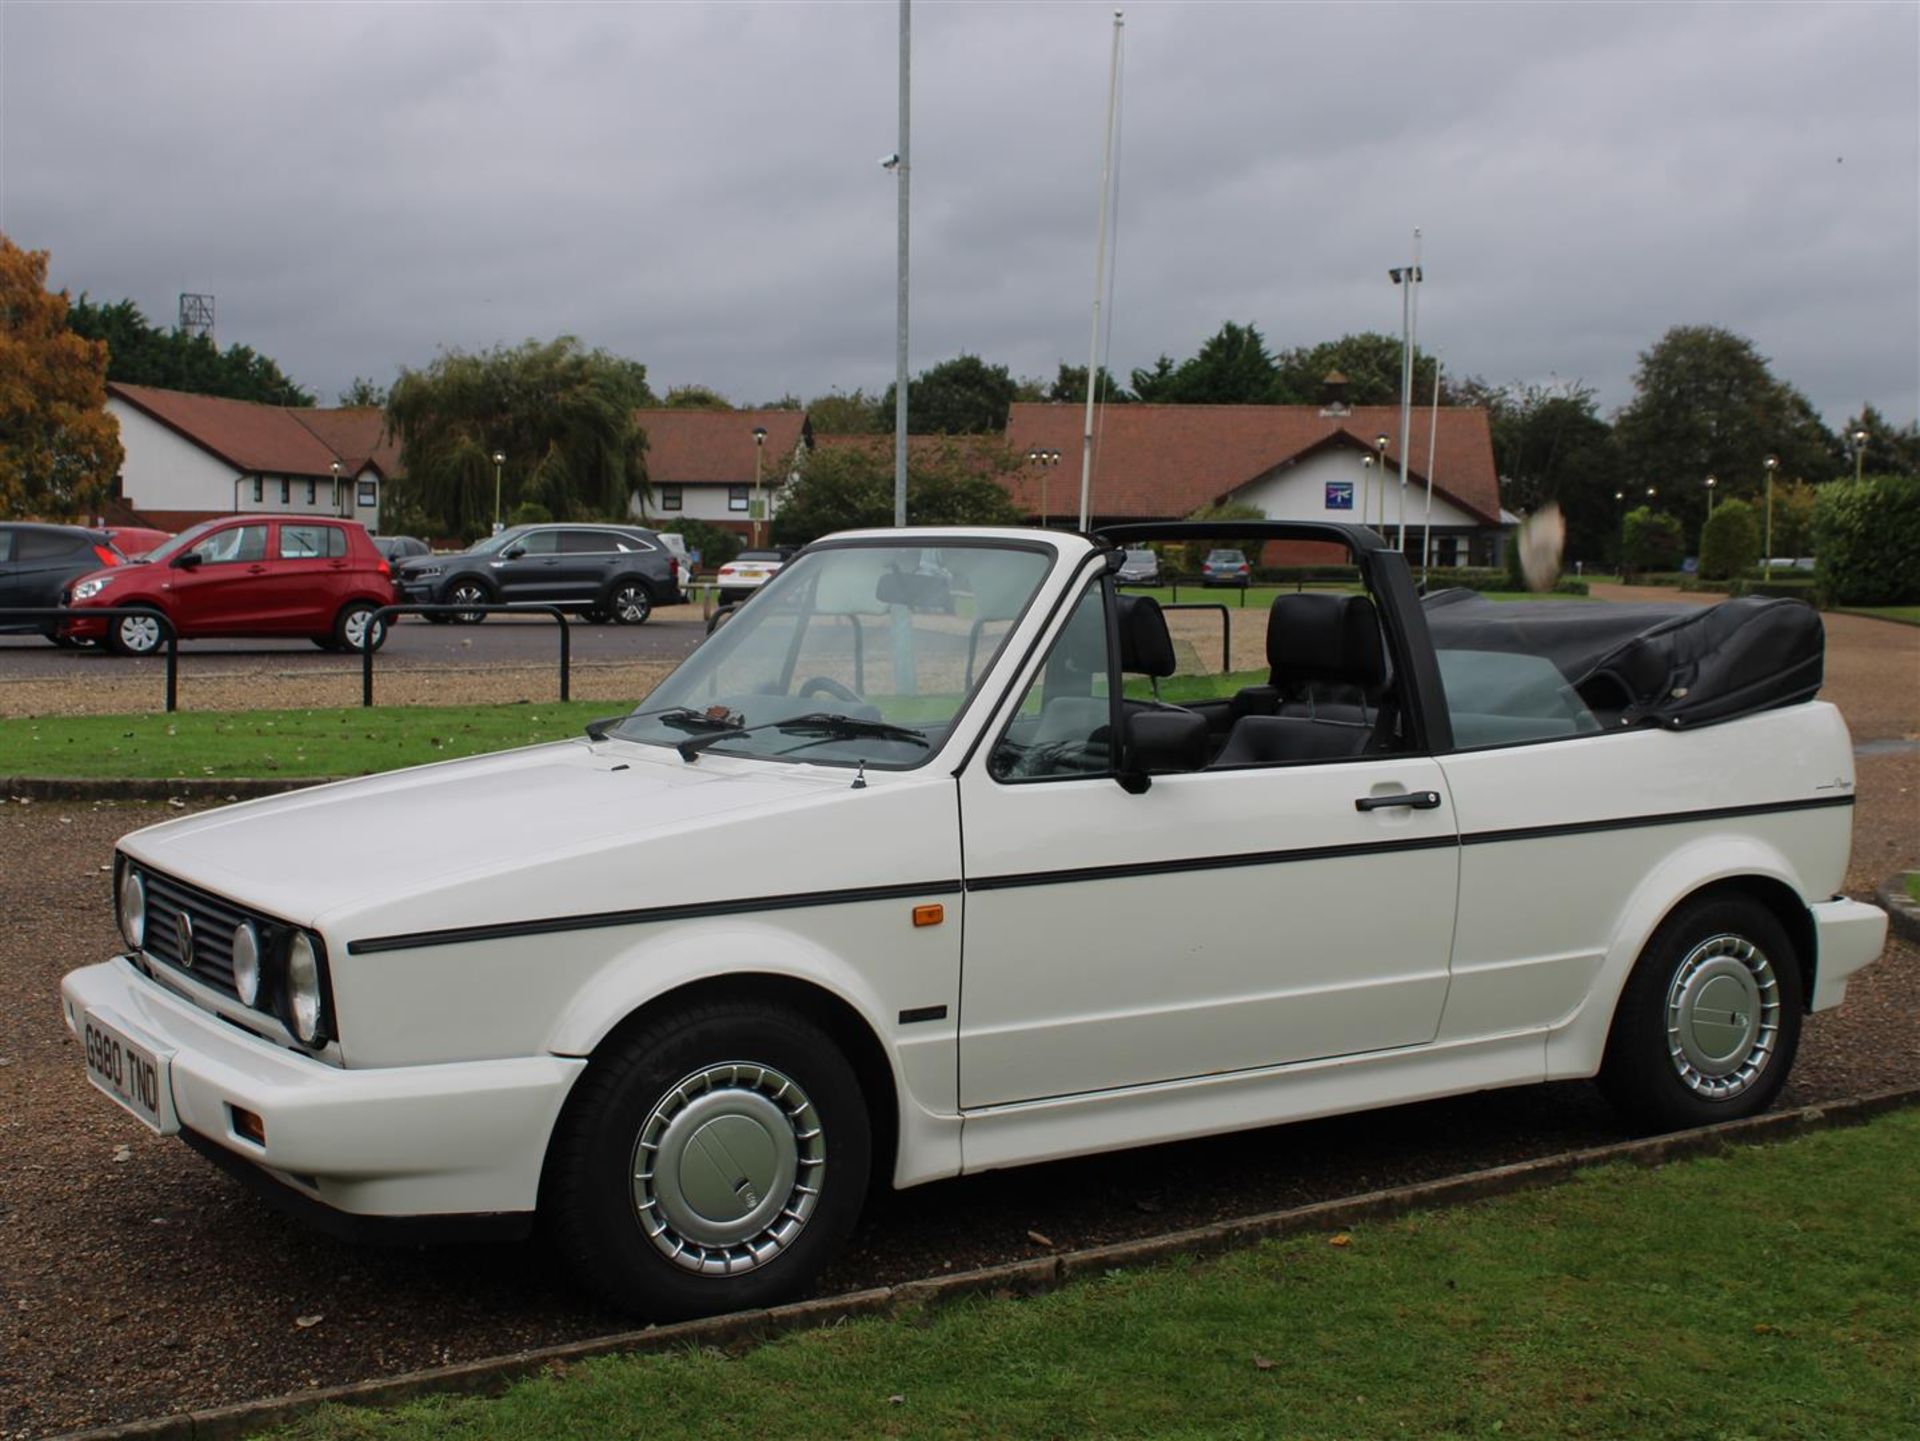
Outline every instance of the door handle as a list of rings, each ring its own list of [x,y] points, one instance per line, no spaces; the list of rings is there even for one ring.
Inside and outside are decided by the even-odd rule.
[[[266,567],[260,564],[252,564],[248,566],[248,573],[254,575],[265,573]]]
[[[1380,809],[1401,807],[1422,810],[1437,809],[1441,802],[1440,794],[1432,790],[1391,795],[1362,797],[1355,800],[1356,811],[1367,812]]]

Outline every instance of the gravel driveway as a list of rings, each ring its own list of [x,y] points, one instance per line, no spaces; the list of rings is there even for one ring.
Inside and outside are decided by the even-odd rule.
[[[481,1248],[381,1249],[348,1247],[289,1224],[174,1140],[158,1140],[91,1091],[57,1009],[59,976],[116,948],[105,862],[120,834],[168,814],[165,806],[0,802],[0,891],[10,923],[0,960],[0,1436],[23,1437],[345,1382],[598,1334],[626,1323],[579,1300],[541,1243]],[[938,1184],[888,1198],[868,1218],[823,1289],[848,1289],[1085,1246],[1621,1139],[1625,1133],[1588,1084],[1500,1092]],[[1811,1020],[1785,1104],[1797,1105],[1920,1082],[1920,950],[1900,944],[1854,983],[1845,1008]],[[1827,696],[1847,711],[1857,741],[1920,741],[1920,630],[1832,616]],[[1920,866],[1920,747],[1907,743],[1861,757],[1851,893],[1862,895],[1899,866]]]

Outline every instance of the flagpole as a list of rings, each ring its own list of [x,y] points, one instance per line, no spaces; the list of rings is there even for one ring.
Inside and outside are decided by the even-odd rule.
[[[1102,299],[1104,293],[1118,81],[1123,12],[1114,11],[1109,88],[1094,287],[1092,335],[1086,378],[1086,402],[1084,416],[1082,468],[1078,526],[1083,533],[1089,529],[1091,477]]]
[[[1441,361],[1436,357],[1429,449],[1426,479],[1426,509],[1421,573],[1422,591],[1426,591],[1431,555],[1431,534],[1434,476],[1436,467],[1437,425],[1440,396]]]

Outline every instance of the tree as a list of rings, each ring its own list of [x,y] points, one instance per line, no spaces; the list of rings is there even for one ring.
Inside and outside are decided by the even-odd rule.
[[[124,458],[116,423],[106,410],[107,346],[75,334],[67,327],[68,297],[46,290],[48,252],[22,250],[0,233],[0,516],[66,519],[87,517],[100,506]]]
[[[1699,551],[1699,574],[1703,579],[1726,580],[1744,578],[1760,558],[1761,538],[1752,507],[1740,500],[1729,500],[1719,505],[1703,526]]]
[[[68,324],[76,334],[106,342],[109,351],[108,380],[276,405],[307,407],[315,404],[315,397],[287,378],[274,361],[238,343],[221,352],[210,339],[176,330],[164,331],[150,324],[136,305],[127,300],[97,306],[82,295],[68,312]]]
[[[1274,402],[1277,376],[1276,366],[1257,327],[1228,322],[1202,345],[1196,355],[1176,367],[1163,355],[1151,371],[1134,370],[1132,380],[1136,396],[1143,401],[1180,404],[1264,404]]]
[[[1086,399],[1087,368],[1083,366],[1072,366],[1062,362],[1059,366],[1056,378],[1046,390],[1044,399],[1051,402],[1085,405]],[[1096,403],[1122,404],[1131,402],[1134,398],[1129,392],[1119,386],[1104,365],[1097,368]]]
[[[1897,475],[1920,475],[1920,423],[1910,422],[1904,427],[1896,428],[1870,404],[1864,404],[1860,414],[1848,419],[1841,437],[1848,448],[1849,465],[1855,464],[1853,435],[1865,432],[1864,454],[1857,458],[1858,468],[1866,474]]]
[[[1184,519],[1188,521],[1257,521],[1267,519],[1266,513],[1251,503],[1240,501],[1220,501],[1203,505],[1190,512]],[[1181,558],[1182,569],[1189,574],[1201,571],[1206,555],[1215,546],[1211,540],[1203,539],[1186,543]]]
[[[891,447],[883,443],[819,446],[805,457],[801,478],[789,485],[773,522],[773,537],[779,544],[803,544],[840,529],[890,526],[893,518],[894,471]],[[911,525],[1014,525],[1022,518],[1008,491],[1008,479],[1021,468],[1022,459],[996,439],[964,440],[950,438],[910,448],[908,470],[908,520]]]
[[[1768,362],[1748,340],[1716,326],[1678,326],[1640,356],[1634,398],[1616,419],[1616,436],[1628,471],[1637,481],[1657,486],[1663,501],[1693,533],[1705,516],[1705,477],[1716,476],[1720,494],[1752,499],[1763,488],[1768,454],[1779,458],[1778,480],[1827,480],[1851,468],[1805,396],[1772,375]]]
[[[407,487],[444,534],[468,536],[485,531],[494,516],[495,452],[503,453],[501,508],[507,513],[526,501],[541,505],[556,519],[625,518],[633,493],[646,494],[645,435],[634,422],[635,409],[653,403],[644,365],[582,346],[574,337],[564,336],[547,343],[532,341],[479,353],[445,352],[424,370],[402,369],[391,389],[387,421],[401,442]]]
[[[991,365],[969,353],[930,368],[908,382],[908,424],[910,433],[957,435],[1004,432],[1010,407],[1018,387],[1005,365]],[[897,388],[890,384],[879,403],[876,417],[880,431],[892,430]]]
[[[1346,377],[1348,403],[1355,405],[1398,405],[1402,393],[1402,343],[1399,337],[1376,332],[1364,332],[1308,347],[1290,349],[1277,356],[1274,398],[1278,403],[1318,405],[1324,398],[1326,375],[1336,371]],[[1431,404],[1435,359],[1416,348],[1412,394],[1415,408]]]
[[[735,409],[732,403],[711,388],[696,383],[670,388],[661,402],[663,408],[681,410],[731,411]]]
[[[366,378],[356,376],[349,387],[338,395],[338,404],[343,407],[356,408],[370,407],[385,408],[388,397],[387,389]]]
[[[1684,532],[1678,517],[1662,512],[1654,512],[1649,506],[1642,506],[1626,513],[1623,524],[1622,563],[1626,572],[1669,571],[1677,568],[1684,553]]]
[[[1624,472],[1612,430],[1598,414],[1595,392],[1578,382],[1546,386],[1515,383],[1501,391],[1485,393],[1503,505],[1521,515],[1530,515],[1557,501],[1567,524],[1567,555],[1596,562],[1613,551],[1617,529],[1617,509],[1612,495],[1622,487]]]
[[[816,435],[876,434],[881,428],[878,414],[879,402],[860,388],[849,394],[834,390],[807,403],[805,408]],[[891,416],[889,412],[888,429],[891,425]]]

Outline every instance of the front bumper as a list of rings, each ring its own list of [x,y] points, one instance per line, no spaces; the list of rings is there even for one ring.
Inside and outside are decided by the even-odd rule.
[[[438,1217],[530,1213],[535,1207],[548,1138],[571,1086],[586,1063],[582,1059],[541,1056],[366,1070],[337,1067],[261,1039],[199,1008],[119,959],[70,972],[61,984],[68,1028],[76,1030],[82,1009],[105,1015],[168,1060],[173,1110],[198,1147],[208,1142],[319,1207],[361,1218]],[[235,1130],[234,1107],[262,1118],[266,1140],[260,1145]]]
[[[1844,999],[1848,977],[1877,959],[1884,949],[1888,927],[1887,913],[1874,906],[1838,896],[1830,901],[1808,906],[1816,937],[1816,982],[1808,1009],[1818,1011],[1839,1005]]]

